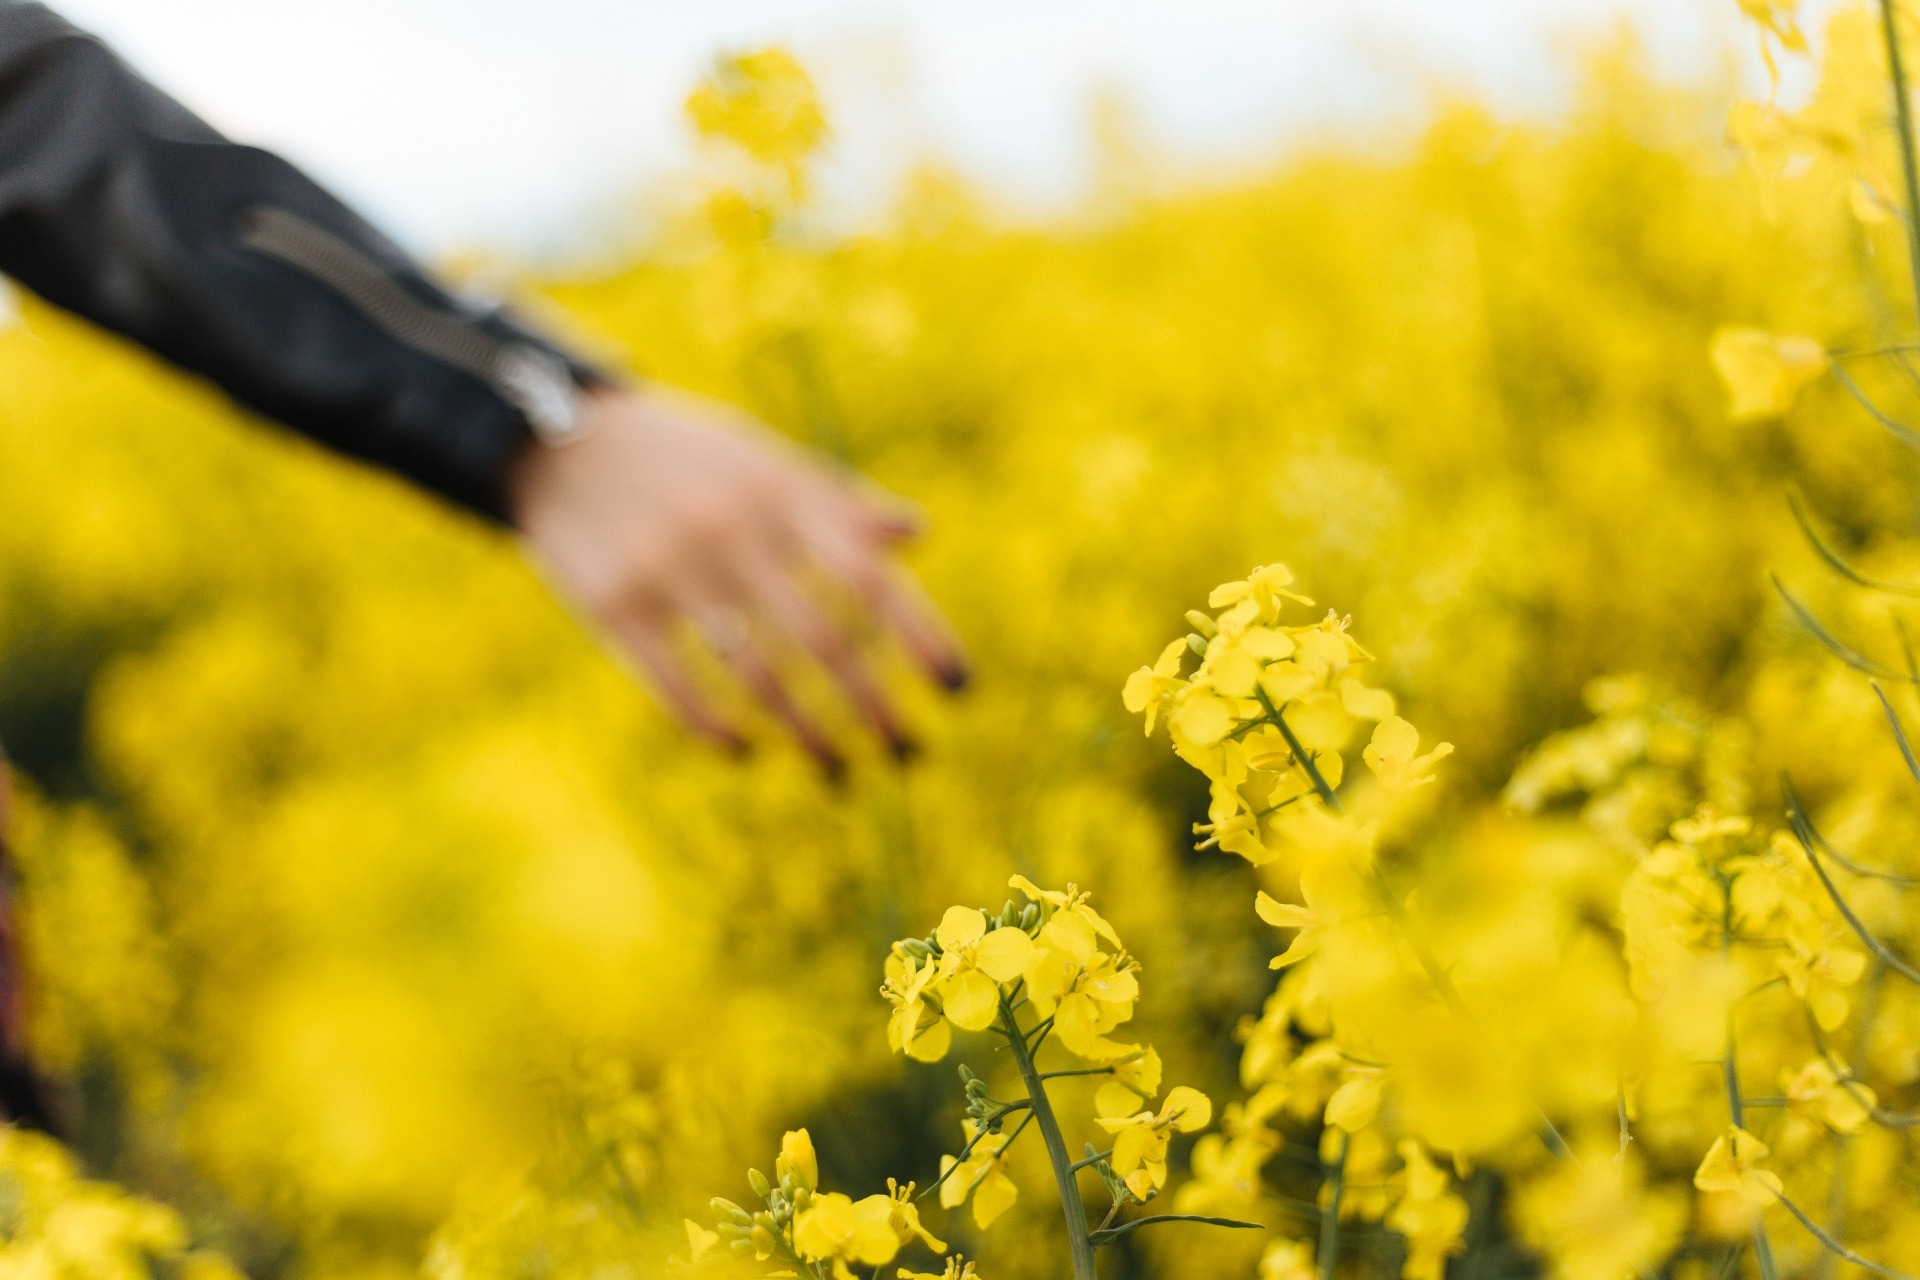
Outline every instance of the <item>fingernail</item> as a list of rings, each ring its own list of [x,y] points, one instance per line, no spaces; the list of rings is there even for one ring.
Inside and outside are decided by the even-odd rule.
[[[729,733],[722,738],[722,747],[737,761],[743,761],[751,757],[754,753],[754,744],[749,740],[739,735]]]
[[[954,661],[939,672],[938,678],[945,689],[951,693],[960,693],[968,688],[972,679],[970,670],[963,664]]]
[[[910,763],[921,755],[921,747],[917,740],[907,735],[899,733],[888,733],[887,738],[888,746],[896,762],[903,765]]]

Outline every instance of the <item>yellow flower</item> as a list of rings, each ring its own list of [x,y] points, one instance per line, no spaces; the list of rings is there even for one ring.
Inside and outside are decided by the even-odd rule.
[[[1217,587],[1209,594],[1209,606],[1218,609],[1252,601],[1260,616],[1270,620],[1278,616],[1284,601],[1291,600],[1312,607],[1312,600],[1289,589],[1295,581],[1293,574],[1283,563],[1254,568],[1246,580],[1228,583]]]
[[[1185,640],[1175,640],[1167,645],[1152,667],[1142,667],[1130,676],[1123,690],[1123,704],[1128,711],[1135,714],[1145,713],[1145,733],[1151,736],[1163,706],[1185,683],[1178,675],[1187,644]]]
[[[910,1182],[902,1186],[894,1178],[888,1178],[888,1187],[893,1206],[889,1218],[889,1224],[903,1247],[917,1239],[935,1253],[945,1254],[947,1245],[932,1235],[921,1223],[914,1197],[915,1184]]]
[[[1262,891],[1256,892],[1256,911],[1260,919],[1277,928],[1290,928],[1298,931],[1286,951],[1270,961],[1270,969],[1282,969],[1310,957],[1318,948],[1324,923],[1313,909],[1307,886],[1303,879],[1301,887],[1303,896],[1309,899],[1307,906],[1283,903]]]
[[[1142,1097],[1151,1098],[1158,1094],[1162,1076],[1162,1062],[1156,1050],[1151,1045],[1127,1060],[1115,1063],[1112,1069],[1114,1082],[1123,1085]]]
[[[784,1133],[775,1167],[777,1179],[784,1185],[790,1178],[793,1186],[811,1191],[818,1189],[817,1157],[809,1133],[805,1128]]]
[[[1402,1271],[1403,1280],[1442,1280],[1447,1257],[1461,1250],[1469,1213],[1465,1200],[1451,1191],[1448,1175],[1434,1164],[1418,1142],[1402,1141],[1398,1147],[1406,1166],[1400,1176],[1404,1193],[1386,1220],[1388,1226],[1404,1235],[1408,1252]]]
[[[1001,1140],[999,1147],[994,1147],[992,1138],[975,1145],[965,1161],[957,1161],[953,1155],[943,1155],[941,1165],[942,1178],[940,1200],[943,1208],[954,1209],[973,1197],[972,1213],[977,1226],[984,1230],[1017,1201],[1018,1187],[1007,1174],[1004,1160],[999,1154],[1007,1144],[1009,1138]],[[975,1122],[964,1121],[964,1131],[970,1144],[979,1132]]]
[[[1384,1085],[1384,1075],[1376,1068],[1352,1068],[1348,1077],[1328,1100],[1325,1112],[1326,1124],[1353,1134],[1370,1125],[1377,1115]]]
[[[1318,1273],[1313,1242],[1307,1241],[1294,1241],[1275,1239],[1267,1246],[1259,1265],[1259,1280],[1316,1280]]]
[[[951,1044],[950,1024],[927,1001],[928,987],[937,975],[938,962],[930,957],[919,963],[912,955],[896,949],[886,960],[886,980],[880,992],[894,1007],[888,1023],[889,1047],[918,1061],[937,1062],[945,1056]]]
[[[1178,1086],[1171,1090],[1157,1115],[1145,1110],[1127,1114],[1118,1110],[1134,1099],[1130,1091],[1107,1086],[1096,1098],[1099,1125],[1115,1137],[1111,1165],[1138,1198],[1145,1200],[1150,1191],[1165,1185],[1167,1175],[1166,1159],[1172,1132],[1192,1133],[1208,1126],[1213,1110],[1207,1096],[1188,1086]]]
[[[849,1261],[870,1268],[891,1262],[902,1243],[891,1222],[896,1203],[890,1195],[874,1195],[855,1202],[842,1193],[815,1195],[807,1207],[796,1215],[793,1226],[793,1245],[805,1260],[831,1263],[835,1280],[854,1280]]]
[[[1729,414],[1735,421],[1776,416],[1788,411],[1800,388],[1823,372],[1828,365],[1825,350],[1817,340],[1805,336],[1776,335],[1751,327],[1727,327],[1716,331],[1710,346],[1711,361],[1730,393]]]
[[[689,1263],[698,1264],[712,1254],[718,1245],[720,1237],[717,1232],[706,1228],[690,1219],[682,1219],[689,1245]]]
[[[761,161],[794,167],[824,139],[828,128],[811,77],[792,55],[778,47],[719,58],[710,75],[686,101],[685,111],[701,134],[731,141]]]
[[[963,1260],[958,1254],[946,1259],[945,1267],[941,1273],[927,1273],[910,1271],[904,1268],[899,1269],[897,1273],[898,1280],[981,1280],[976,1274],[975,1263]]]
[[[1639,1162],[1630,1153],[1619,1162],[1596,1142],[1580,1149],[1578,1161],[1561,1161],[1540,1177],[1526,1182],[1516,1192],[1513,1217],[1519,1234],[1555,1264],[1554,1274],[1565,1280],[1614,1280],[1649,1269],[1668,1255],[1686,1228],[1687,1206],[1680,1196],[1664,1191],[1647,1191]]]
[[[1857,1132],[1870,1116],[1878,1101],[1874,1091],[1864,1084],[1856,1081],[1842,1082],[1831,1063],[1822,1057],[1810,1061],[1797,1072],[1782,1072],[1782,1083],[1785,1094],[1794,1105],[1811,1111],[1836,1132],[1847,1134]]]
[[[1397,715],[1380,722],[1363,754],[1364,761],[1379,779],[1383,787],[1392,792],[1408,791],[1433,781],[1430,771],[1436,762],[1452,753],[1452,743],[1441,743],[1425,755],[1417,755],[1420,735],[1411,724]]]
[[[1783,1186],[1779,1177],[1770,1171],[1758,1167],[1758,1162],[1767,1156],[1769,1148],[1752,1134],[1736,1126],[1730,1126],[1712,1145],[1694,1177],[1694,1185],[1702,1191],[1736,1193],[1748,1204],[1760,1207],[1772,1204],[1782,1194]]]
[[[1020,978],[1034,942],[1025,931],[1014,926],[989,929],[982,911],[957,906],[947,909],[934,935],[942,948],[939,989],[946,1018],[956,1026],[969,1031],[982,1031],[991,1025],[999,1009],[1000,985]]]
[[[1789,933],[1787,953],[1777,958],[1777,963],[1794,995],[1805,1001],[1821,1028],[1831,1032],[1845,1021],[1850,1003],[1846,989],[1857,983],[1865,972],[1867,959],[1864,953],[1850,948],[1826,948],[1815,951]]]

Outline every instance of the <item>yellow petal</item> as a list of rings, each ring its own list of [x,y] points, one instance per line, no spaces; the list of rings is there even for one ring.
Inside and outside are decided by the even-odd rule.
[[[1020,976],[1033,949],[1033,941],[1024,931],[1016,927],[1002,927],[989,932],[975,947],[974,958],[976,965],[997,982],[1004,983],[1012,981]]]
[[[1142,713],[1152,701],[1158,685],[1158,679],[1152,670],[1144,667],[1137,670],[1130,675],[1123,689],[1123,704],[1126,710],[1134,714]]]
[[[969,1031],[981,1031],[991,1026],[999,1010],[999,988],[994,980],[978,970],[969,970],[954,976],[942,990],[946,1019],[956,1026]]]
[[[1220,699],[1203,692],[1183,698],[1169,719],[1170,728],[1190,743],[1197,746],[1211,745],[1226,737],[1233,727],[1233,720],[1227,704]]]
[[[1370,1124],[1377,1115],[1383,1083],[1381,1075],[1369,1073],[1350,1080],[1339,1087],[1328,1101],[1326,1109],[1326,1123],[1349,1133],[1356,1132]]]
[[[1080,992],[1066,994],[1060,1001],[1054,1015],[1054,1032],[1062,1045],[1072,1052],[1084,1057],[1096,1057],[1097,1023],[1098,1013],[1091,998]]]
[[[1312,924],[1315,918],[1313,912],[1306,907],[1294,904],[1283,903],[1260,890],[1256,897],[1256,911],[1260,919],[1275,927],[1284,928],[1299,928]]]
[[[996,1161],[981,1181],[973,1196],[973,1216],[978,1227],[985,1229],[1015,1203],[1019,1189]]]
[[[1142,1098],[1126,1085],[1115,1081],[1108,1081],[1097,1091],[1094,1102],[1096,1116],[1105,1119],[1122,1119],[1138,1114],[1142,1106]]]
[[[941,1020],[922,1030],[914,1037],[908,1051],[908,1056],[915,1060],[929,1063],[941,1061],[946,1055],[951,1045],[951,1031],[948,1022]]]
[[[1276,706],[1284,706],[1312,687],[1316,680],[1316,674],[1291,661],[1271,663],[1262,672],[1259,683],[1262,689]]]
[[[1147,1125],[1137,1124],[1128,1126],[1117,1134],[1110,1163],[1115,1171],[1124,1177],[1141,1166],[1149,1149],[1153,1144],[1153,1133]]]
[[[1187,1086],[1177,1086],[1169,1092],[1160,1112],[1161,1118],[1173,1120],[1176,1128],[1182,1133],[1191,1133],[1204,1128],[1211,1122],[1212,1108],[1210,1100],[1202,1092]]]
[[[979,940],[986,932],[985,920],[978,909],[955,906],[946,909],[935,935],[941,947],[949,951],[955,950]]]
[[[1342,703],[1348,713],[1357,718],[1379,721],[1395,715],[1395,702],[1392,694],[1386,690],[1367,687],[1354,677],[1346,677],[1341,681],[1340,688]]]

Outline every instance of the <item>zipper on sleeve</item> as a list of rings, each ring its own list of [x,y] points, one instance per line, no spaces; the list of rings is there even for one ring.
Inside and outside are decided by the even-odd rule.
[[[402,287],[378,264],[348,242],[300,216],[275,207],[261,205],[244,214],[237,229],[240,246],[291,266],[329,286],[397,341],[481,379],[523,414],[538,439],[555,447],[579,438],[584,433],[587,416],[580,411],[580,393],[564,361],[532,344],[499,340],[469,323],[429,306]]]

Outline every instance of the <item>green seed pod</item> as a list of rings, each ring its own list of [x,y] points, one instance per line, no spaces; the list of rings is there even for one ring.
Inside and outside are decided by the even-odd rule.
[[[1198,610],[1190,610],[1185,613],[1184,617],[1195,630],[1207,638],[1211,638],[1217,634],[1217,626],[1213,618],[1205,613]]]
[[[1189,648],[1196,654],[1204,658],[1208,650],[1209,644],[1208,638],[1196,633],[1190,633],[1186,638]]]
[[[749,1170],[748,1177],[750,1185],[756,1194],[765,1200],[771,1191],[771,1185],[765,1174],[754,1168]]]

